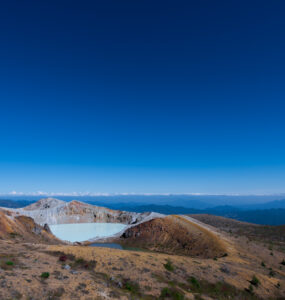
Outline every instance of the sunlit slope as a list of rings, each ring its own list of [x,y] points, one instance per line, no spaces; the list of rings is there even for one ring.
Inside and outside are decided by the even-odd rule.
[[[126,230],[119,240],[119,241],[125,245],[136,247],[145,248],[153,251],[157,251],[172,254],[187,255],[195,257],[211,258],[224,256],[227,251],[225,243],[221,240],[219,236],[208,230],[188,220],[181,216],[168,216],[168,217],[151,220],[130,228]]]

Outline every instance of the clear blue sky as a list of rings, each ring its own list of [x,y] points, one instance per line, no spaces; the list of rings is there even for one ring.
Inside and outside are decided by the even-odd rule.
[[[6,1],[1,4],[0,19],[0,194],[12,191],[82,192],[183,193],[189,192],[214,193],[285,193],[285,1],[77,1],[58,1]]]

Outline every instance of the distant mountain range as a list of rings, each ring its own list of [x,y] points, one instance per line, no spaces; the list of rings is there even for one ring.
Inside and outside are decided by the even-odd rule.
[[[250,210],[270,209],[276,209],[280,208],[285,209],[285,199],[281,199],[283,200],[277,200],[264,203],[253,204],[249,205],[244,205],[240,206],[241,209]]]
[[[285,208],[285,194],[281,195],[196,195],[182,194],[178,195],[174,194],[166,195],[135,195],[130,194],[126,195],[114,195],[82,196],[52,196],[58,199],[63,200],[68,202],[74,200],[93,203],[103,203],[104,205],[120,203],[125,203],[127,204],[132,203],[144,205],[154,204],[159,205],[166,205],[177,206],[200,209],[212,208],[216,206],[222,206],[227,205],[247,209],[252,209]],[[9,199],[19,201],[37,201],[42,198],[46,198],[49,196],[37,195],[39,196],[23,195],[0,195],[0,199]]]
[[[193,201],[193,207],[179,206],[180,200],[176,205],[162,204],[144,204],[140,202],[124,202],[116,203],[112,201],[102,201],[104,198],[99,201],[94,201],[94,198],[88,198],[86,202],[93,205],[104,206],[113,209],[139,213],[144,212],[155,212],[165,214],[209,214],[226,217],[242,221],[259,224],[272,225],[280,225],[285,224],[285,199],[256,204],[235,206],[228,205],[224,205],[209,207],[205,207],[206,203],[202,202],[203,201],[197,202]],[[17,208],[24,207],[36,201],[0,199],[0,207]],[[80,201],[84,201],[81,197]],[[64,199],[68,201],[72,199]]]
[[[129,204],[131,205],[121,204],[114,204],[107,207],[115,209],[131,211],[136,212],[140,212],[151,211],[164,214],[210,214],[230,218],[241,221],[265,225],[281,225],[285,224],[285,209],[282,208],[258,209],[245,210],[230,206],[220,206],[212,208],[204,209],[197,209],[184,207],[165,205],[137,205]]]
[[[19,208],[24,207],[31,204],[32,203],[31,201],[23,200],[16,200],[0,199],[0,207],[13,208]]]

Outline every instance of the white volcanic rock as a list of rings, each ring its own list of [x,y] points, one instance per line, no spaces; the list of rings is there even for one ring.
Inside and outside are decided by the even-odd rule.
[[[42,225],[47,224],[51,225],[73,223],[91,223],[95,222],[114,223],[120,223],[128,225],[136,224],[155,218],[164,217],[164,215],[147,212],[148,213],[139,213],[113,210],[103,207],[96,206],[77,201],[67,202],[52,198],[41,199],[41,200],[26,207],[17,209],[13,209],[13,211],[21,215],[32,217],[36,223]]]
[[[66,202],[64,201],[53,198],[43,198],[36,202],[23,208],[23,210],[27,210],[31,211],[36,210],[43,210],[56,207],[60,205],[66,204]]]

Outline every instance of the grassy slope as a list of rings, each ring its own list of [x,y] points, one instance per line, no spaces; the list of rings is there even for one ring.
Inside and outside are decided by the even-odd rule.
[[[212,215],[203,214],[199,215],[189,215],[192,217],[204,223],[215,227],[225,232],[238,236],[244,236],[252,240],[259,242],[265,243],[268,247],[272,246],[276,246],[280,250],[285,252],[285,225],[275,226],[263,225],[259,225],[250,223],[242,222],[227,218]]]
[[[224,232],[216,232],[214,228],[209,231],[204,227],[181,219],[173,216],[171,224],[177,224],[200,235],[200,233],[212,243],[221,243],[226,247],[228,256],[215,259],[195,258],[185,255],[174,255],[152,252],[139,252],[82,246],[52,245],[22,242],[14,239],[0,239],[0,299],[109,299],[163,299],[167,297],[173,299],[201,299],[277,299],[285,296],[285,266],[280,264],[285,255],[274,249],[270,250],[243,237],[236,238]],[[258,285],[249,284],[254,275],[260,280]],[[48,278],[41,277],[41,273],[48,274]],[[246,291],[251,285],[252,293]],[[262,260],[265,264],[261,265]]]

